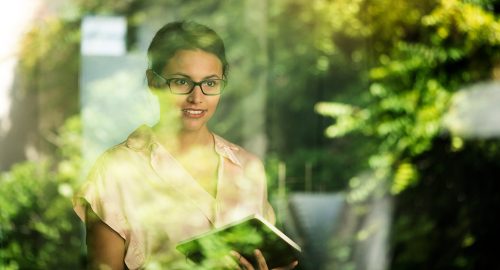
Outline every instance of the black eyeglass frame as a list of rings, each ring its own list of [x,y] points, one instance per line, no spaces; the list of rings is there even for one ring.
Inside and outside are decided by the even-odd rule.
[[[168,78],[170,79],[165,78],[157,73],[153,70],[151,69],[152,73],[158,77],[165,81],[165,83],[168,87],[171,93],[177,95],[187,95],[191,94],[196,86],[199,86],[203,94],[207,96],[216,96],[221,94],[227,83],[227,80],[218,78],[214,79],[203,80],[198,82],[196,82],[188,78]],[[190,90],[184,93],[176,93],[171,89],[170,82],[177,79],[184,79],[192,83]],[[207,82],[208,81],[219,81],[221,82],[221,86],[218,94],[212,94],[206,93],[203,89],[203,88],[202,84]]]

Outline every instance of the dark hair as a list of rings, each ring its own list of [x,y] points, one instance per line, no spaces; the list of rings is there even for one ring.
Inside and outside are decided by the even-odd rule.
[[[214,30],[204,25],[189,21],[178,21],[169,23],[165,25],[156,33],[149,46],[148,51],[149,68],[158,73],[162,72],[163,69],[171,57],[173,57],[178,50],[190,50],[199,49],[217,56],[222,64],[223,76],[226,76],[228,65],[225,54],[225,49],[223,41]]]

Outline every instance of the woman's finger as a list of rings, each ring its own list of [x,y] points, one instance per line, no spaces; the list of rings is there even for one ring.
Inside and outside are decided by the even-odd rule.
[[[256,249],[254,252],[259,266],[259,270],[268,270],[268,267],[265,259],[260,250]]]
[[[222,258],[220,263],[223,270],[224,269],[243,270],[240,266],[238,261],[236,259],[232,253],[231,252],[231,256],[227,255]]]
[[[237,252],[233,250],[230,253],[237,261],[242,267],[243,265],[243,269],[248,270],[255,270],[251,263],[245,258],[240,254]]]

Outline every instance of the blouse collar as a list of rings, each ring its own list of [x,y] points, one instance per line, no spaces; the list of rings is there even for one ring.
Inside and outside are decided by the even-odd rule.
[[[219,136],[215,134],[213,134],[215,143],[215,151],[220,155],[228,159],[235,164],[239,166],[243,166],[242,165],[235,153],[236,152],[240,150],[239,147],[227,141]]]

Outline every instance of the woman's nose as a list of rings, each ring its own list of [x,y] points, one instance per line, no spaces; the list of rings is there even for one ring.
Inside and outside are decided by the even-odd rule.
[[[193,103],[200,103],[204,100],[203,99],[204,94],[202,93],[201,86],[197,85],[196,85],[192,91],[188,96],[188,102]]]

